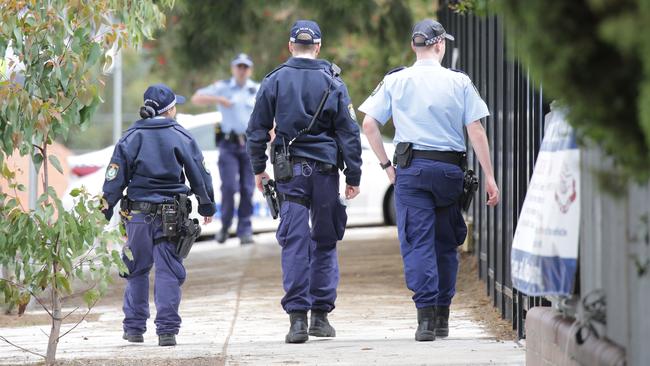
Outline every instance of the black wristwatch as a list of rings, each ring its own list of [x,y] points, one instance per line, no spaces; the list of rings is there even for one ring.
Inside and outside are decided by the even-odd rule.
[[[392,162],[389,160],[385,163],[380,163],[381,168],[384,170],[391,166],[392,166]]]

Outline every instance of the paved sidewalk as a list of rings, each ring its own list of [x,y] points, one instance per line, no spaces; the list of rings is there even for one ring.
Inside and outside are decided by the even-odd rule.
[[[183,323],[177,347],[166,348],[158,347],[153,320],[148,323],[149,330],[142,345],[130,344],[121,339],[121,323],[120,286],[92,312],[101,314],[97,321],[83,323],[60,342],[58,357],[64,364],[127,365],[364,365],[443,365],[524,364],[525,349],[517,343],[497,341],[471,319],[468,310],[452,308],[450,338],[433,342],[419,343],[413,340],[416,325],[415,311],[401,273],[401,261],[394,228],[351,229],[340,246],[341,283],[337,308],[329,318],[337,330],[337,339],[313,339],[303,345],[288,345],[283,342],[289,319],[278,304],[282,295],[279,250],[272,234],[258,235],[258,245],[241,248],[234,239],[221,246],[211,242],[199,243],[187,261],[188,273],[181,310]],[[21,328],[0,328],[0,335],[24,347],[43,352],[47,339],[40,329],[49,330],[48,325]],[[0,364],[22,364],[39,361],[38,357],[21,352],[0,341]],[[151,300],[152,320],[156,311]]]

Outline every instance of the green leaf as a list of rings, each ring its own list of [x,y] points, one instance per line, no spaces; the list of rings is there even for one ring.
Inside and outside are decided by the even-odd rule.
[[[127,247],[125,247],[124,252],[125,256],[131,261],[133,261],[133,255],[131,249]]]
[[[32,158],[36,172],[38,173],[40,170],[43,160],[43,155],[40,153],[35,153]]]
[[[87,306],[89,307],[93,305],[96,302],[100,295],[99,293],[100,292],[95,289],[91,289],[91,290],[86,291],[83,296],[83,299]]]
[[[63,288],[67,294],[71,294],[72,290],[69,281],[63,274],[57,272],[56,276],[56,280],[58,287]]]
[[[70,196],[75,197],[79,196],[79,194],[83,191],[79,188],[75,188],[70,191]]]
[[[49,155],[49,160],[54,167],[59,173],[64,174],[63,169],[61,164],[57,157],[54,155]]]

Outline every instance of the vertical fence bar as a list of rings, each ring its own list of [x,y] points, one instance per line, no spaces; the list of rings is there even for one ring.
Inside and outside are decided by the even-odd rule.
[[[542,89],[531,82],[527,69],[521,66],[516,57],[508,57],[506,47],[507,31],[496,15],[490,14],[486,17],[480,17],[470,14],[460,15],[452,12],[444,2],[439,11],[439,18],[445,27],[458,40],[452,45],[459,50],[458,68],[470,75],[487,104],[491,114],[484,122],[491,148],[496,180],[501,190],[501,204],[495,208],[486,208],[485,201],[486,194],[483,183],[479,186],[478,196],[470,210],[474,225],[475,251],[478,263],[478,275],[486,284],[485,290],[503,318],[510,320],[519,337],[525,338],[524,323],[527,310],[535,306],[549,306],[548,302],[541,298],[527,296],[512,288],[510,257],[512,240],[544,131],[544,116],[548,111],[548,106],[543,97]],[[470,166],[477,172],[481,169],[472,151],[469,151]],[[450,67],[451,53],[444,64]]]

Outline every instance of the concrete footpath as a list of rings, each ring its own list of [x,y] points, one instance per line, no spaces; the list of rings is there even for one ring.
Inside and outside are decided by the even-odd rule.
[[[329,317],[337,332],[337,337],[332,339],[311,338],[307,344],[288,345],[283,342],[288,326],[288,316],[282,311],[279,302],[282,295],[280,263],[280,249],[272,234],[257,235],[255,246],[239,247],[237,239],[231,239],[223,246],[211,241],[199,243],[187,259],[188,274],[181,305],[182,327],[176,347],[158,347],[154,324],[155,308],[151,299],[151,316],[144,344],[130,344],[121,339],[121,294],[123,281],[118,280],[111,292],[93,311],[94,319],[82,323],[61,341],[57,358],[65,365],[384,365],[520,365],[525,363],[525,350],[519,343],[497,340],[471,318],[470,309],[452,307],[449,338],[432,342],[418,343],[413,340],[416,325],[415,310],[403,280],[401,259],[394,226],[390,228],[365,228],[349,230],[344,242],[340,244],[341,282],[336,309]],[[47,325],[37,326],[0,328],[0,335],[21,346],[44,354],[47,339],[42,331],[50,331]],[[40,358],[18,350],[0,340],[0,365],[37,363]]]

